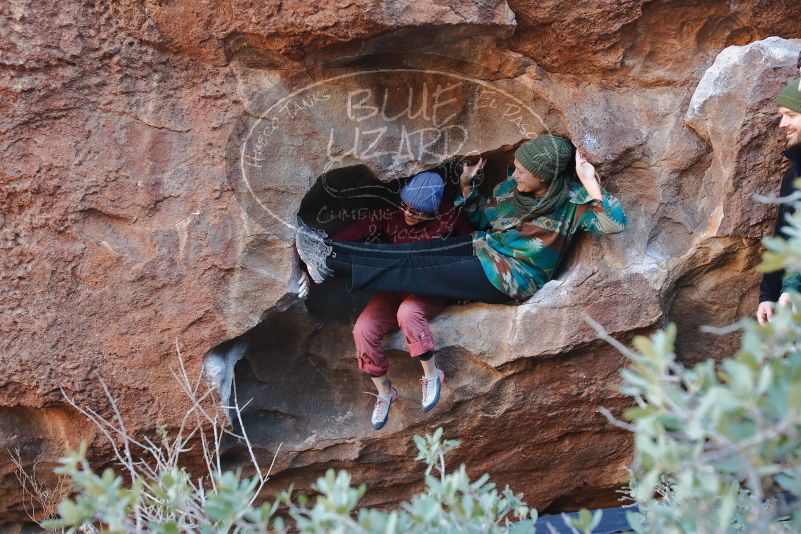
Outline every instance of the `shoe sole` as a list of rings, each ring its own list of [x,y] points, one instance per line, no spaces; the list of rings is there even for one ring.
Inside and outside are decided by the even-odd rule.
[[[309,255],[307,248],[315,248],[322,247],[326,249],[327,255],[331,253],[330,247],[323,242],[327,236],[323,231],[307,226],[298,215],[297,220],[297,229],[295,237],[295,247],[301,260],[304,264],[309,275],[316,284],[321,284],[328,278],[335,274],[326,266],[324,257],[322,260],[322,265],[320,265],[320,259]],[[313,243],[318,246],[312,246]]]
[[[427,407],[422,408],[423,413],[427,413],[431,410],[437,405],[440,398],[440,394],[443,386],[444,386],[444,374],[440,370],[439,381],[439,387],[437,388],[437,392],[435,397],[432,403]]]

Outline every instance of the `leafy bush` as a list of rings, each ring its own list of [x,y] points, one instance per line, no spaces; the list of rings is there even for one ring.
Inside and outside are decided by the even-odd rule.
[[[59,519],[44,521],[43,527],[53,529],[92,529],[98,525],[109,533],[146,532],[169,534],[191,531],[206,533],[229,532],[287,532],[285,520],[276,513],[283,507],[297,530],[310,533],[355,532],[372,533],[421,532],[533,533],[537,513],[508,488],[498,491],[485,475],[472,482],[463,465],[452,474],[444,471],[445,454],[458,445],[454,440],[443,441],[441,427],[432,435],[414,437],[419,453],[417,459],[426,462],[425,490],[393,511],[387,512],[363,508],[356,511],[358,502],[365,492],[365,486],[352,487],[347,472],[329,470],[313,487],[319,494],[311,506],[304,497],[294,501],[289,491],[282,493],[276,500],[257,507],[252,506],[259,484],[259,478],[242,479],[239,472],[224,472],[209,489],[193,484],[184,469],[155,472],[128,484],[109,468],[97,475],[85,459],[86,445],[63,459],[59,472],[69,477],[78,493],[72,498],[63,500],[58,507]],[[597,523],[599,516],[585,515],[570,522],[585,531],[584,524]]]
[[[635,452],[630,493],[639,505],[640,513],[629,513],[629,521],[636,532],[801,532],[801,343],[801,314],[801,302],[796,294],[793,307],[781,307],[770,323],[763,326],[748,318],[724,332],[742,329],[741,349],[733,357],[717,362],[712,358],[689,369],[677,362],[673,346],[677,333],[674,324],[649,338],[639,337],[634,340],[636,354],[612,340],[630,358],[630,365],[622,371],[622,392],[632,397],[638,404],[624,414],[631,424],[617,422],[635,434]],[[789,239],[768,238],[761,270],[801,270],[801,212],[792,217]]]

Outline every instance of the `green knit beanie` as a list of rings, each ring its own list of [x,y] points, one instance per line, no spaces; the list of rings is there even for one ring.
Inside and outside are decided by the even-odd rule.
[[[516,150],[514,156],[522,166],[539,178],[545,181],[551,181],[566,169],[572,158],[574,149],[572,145],[567,139],[549,134],[545,134],[525,142]]]
[[[801,91],[799,91],[799,83],[801,83],[801,78],[791,81],[782,91],[776,100],[777,106],[785,107],[801,114]]]

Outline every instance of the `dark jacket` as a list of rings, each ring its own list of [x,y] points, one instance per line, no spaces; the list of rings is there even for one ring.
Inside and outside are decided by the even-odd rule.
[[[784,155],[790,160],[792,164],[784,176],[780,190],[780,196],[784,197],[793,193],[796,189],[793,184],[796,179],[801,175],[801,144],[792,147],[785,151]],[[783,270],[764,274],[760,287],[760,302],[767,301],[777,301],[781,293],[782,283],[782,279],[785,274]],[[794,212],[793,206],[789,204],[779,204],[779,211],[774,230],[774,235],[783,237],[787,237],[784,231],[787,225],[786,218]]]

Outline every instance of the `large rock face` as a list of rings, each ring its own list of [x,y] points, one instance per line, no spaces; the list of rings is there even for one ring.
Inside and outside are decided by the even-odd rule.
[[[531,505],[552,510],[613,503],[631,452],[631,439],[595,412],[602,405],[618,413],[628,402],[616,392],[617,373],[625,362],[580,319],[586,311],[623,342],[675,320],[681,327],[680,353],[688,362],[729,351],[737,339],[702,336],[700,324],[726,325],[755,311],[757,276],[751,272],[774,211],[749,199],[752,193],[775,194],[784,163],[772,98],[791,76],[801,43],[795,1],[646,1],[422,3],[342,2],[320,5],[250,1],[68,3],[20,1],[0,6],[4,42],[0,43],[0,237],[3,290],[0,318],[0,451],[19,447],[23,461],[44,473],[66,448],[88,439],[100,464],[110,453],[93,427],[65,403],[61,391],[106,414],[99,377],[108,383],[134,433],[151,433],[157,425],[177,426],[188,402],[175,396],[176,341],[194,375],[205,368],[224,397],[235,375],[239,397],[253,397],[244,421],[265,460],[284,442],[270,490],[308,483],[330,466],[345,467],[372,488],[364,503],[389,504],[409,496],[419,478],[409,437],[440,426],[464,444],[452,459],[525,493]],[[442,405],[425,417],[418,411],[417,365],[399,352],[391,370],[404,396],[386,429],[376,434],[368,426],[371,403],[354,362],[350,326],[356,307],[337,287],[315,287],[306,305],[293,297],[299,269],[292,253],[294,215],[311,183],[345,166],[363,164],[386,181],[473,151],[505,154],[516,142],[546,130],[569,136],[587,152],[627,211],[631,225],[623,235],[581,238],[562,274],[527,302],[516,306],[474,305],[450,308],[433,323],[448,381]],[[9,458],[0,459],[0,521],[25,518]]]

